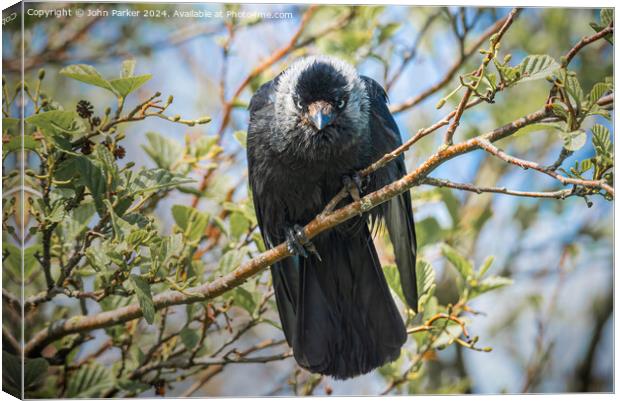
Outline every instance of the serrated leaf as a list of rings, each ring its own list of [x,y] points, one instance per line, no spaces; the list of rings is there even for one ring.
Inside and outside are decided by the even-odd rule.
[[[37,358],[33,359],[26,359],[26,362],[24,366],[24,382],[25,390],[30,390],[38,386],[48,373],[49,364],[46,359],[42,358]]]
[[[610,112],[597,104],[593,104],[588,111],[588,116],[592,116],[597,115],[602,117],[606,119],[611,122],[611,116]]]
[[[601,24],[605,27],[609,25],[614,19],[614,10],[609,8],[602,8],[600,12],[600,16]]]
[[[581,161],[580,166],[580,174],[582,174],[590,170],[594,165],[591,159],[585,159]]]
[[[148,169],[142,168],[132,179],[128,186],[128,192],[133,195],[139,195],[158,190],[174,188],[186,184],[194,182],[193,179],[183,177],[183,176],[171,173],[169,170],[161,169]]]
[[[186,326],[181,331],[179,334],[183,343],[187,349],[192,350],[199,342],[200,338],[197,332],[193,330]]]
[[[67,398],[95,398],[101,395],[104,391],[114,387],[115,383],[115,380],[111,370],[95,363],[96,364],[87,365],[83,366],[72,375],[70,377],[68,382],[66,394]]]
[[[202,237],[209,221],[209,215],[198,211],[191,207],[183,205],[174,205],[172,208],[172,214],[176,224],[180,227],[183,232],[183,234],[190,242],[195,243]]]
[[[591,90],[588,96],[588,100],[589,104],[594,104],[610,90],[610,85],[606,83],[600,82],[594,85]]]
[[[246,217],[239,213],[232,213],[229,219],[230,231],[230,235],[233,239],[238,240],[240,236],[244,234],[249,230],[250,226],[250,221]]]
[[[125,97],[142,86],[152,78],[152,74],[145,74],[143,75],[135,76],[124,78],[120,78],[109,81],[109,84],[120,97]]]
[[[144,317],[148,324],[152,324],[154,322],[155,314],[155,309],[150,288],[148,282],[140,276],[132,274],[130,277]]]
[[[435,273],[433,268],[431,264],[424,260],[419,259],[416,264],[417,291],[419,296],[426,293],[431,287],[435,282]]]
[[[599,124],[595,124],[591,129],[592,135],[592,142],[594,147],[597,154],[603,156],[609,155],[613,153],[613,145],[610,138],[610,133],[608,129],[604,126]]]
[[[53,135],[73,136],[82,133],[85,127],[80,123],[78,123],[78,116],[76,112],[70,111],[53,110],[29,116],[26,120],[27,123],[38,127],[46,136],[50,137]]]
[[[63,162],[56,171],[55,175],[58,180],[65,181],[71,179],[77,179],[77,185],[84,185],[89,189],[99,215],[103,216],[105,212],[103,201],[106,189],[106,179],[104,174],[102,168],[95,164],[87,156],[72,156]]]
[[[383,272],[387,282],[390,288],[399,298],[403,303],[403,304],[407,305],[407,302],[404,296],[402,289],[399,272],[396,265],[390,264],[392,265],[387,265],[383,267]]]
[[[243,247],[239,249],[232,249],[225,253],[220,259],[218,266],[218,274],[226,274],[230,272],[240,265],[242,261],[247,253],[247,248]]]
[[[457,250],[446,244],[443,244],[441,250],[442,248],[442,253],[448,260],[456,269],[465,280],[473,274],[473,268],[470,262],[457,251]]]
[[[158,167],[163,168],[168,170],[172,170],[172,166],[180,159],[183,153],[183,148],[179,143],[154,132],[147,132],[146,135],[148,143],[147,145],[142,145],[142,147],[155,163]]]
[[[257,306],[256,302],[253,297],[251,293],[242,287],[237,287],[233,292],[232,296],[234,304],[244,309],[251,315],[253,314]]]
[[[577,130],[567,133],[562,131],[559,135],[563,141],[563,145],[566,150],[572,151],[576,151],[580,149],[585,145],[587,137],[585,131],[581,130]]]
[[[108,81],[92,66],[84,64],[74,64],[66,67],[60,70],[59,74],[79,81],[106,89],[117,95],[117,94]]]
[[[576,107],[579,109],[581,104],[584,100],[584,95],[583,90],[576,76],[569,75],[566,80],[565,87],[566,91],[573,100]]]
[[[516,67],[519,69],[520,77],[519,81],[522,82],[538,80],[543,79],[550,75],[560,67],[560,64],[555,61],[551,56],[545,55],[529,55]]]

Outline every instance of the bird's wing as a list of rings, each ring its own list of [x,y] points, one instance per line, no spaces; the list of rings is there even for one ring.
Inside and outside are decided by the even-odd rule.
[[[378,208],[372,219],[374,225],[378,225],[380,217],[384,219],[394,250],[396,262],[400,275],[402,289],[408,304],[412,309],[417,310],[416,261],[416,240],[413,213],[410,192],[406,191]],[[387,106],[387,95],[382,87],[375,81],[369,77],[361,76],[365,83],[370,103],[370,130],[372,138],[372,156],[373,162],[402,144],[400,133],[397,125]],[[369,190],[374,191],[398,179],[406,174],[406,169],[403,155],[400,156],[371,175],[369,181]]]
[[[269,193],[269,188],[264,185],[264,169],[269,167],[261,163],[265,158],[265,149],[261,147],[265,142],[265,136],[270,135],[271,125],[274,119],[274,95],[277,78],[262,85],[252,98],[249,105],[250,117],[247,141],[247,154],[249,178],[257,220],[266,247],[271,248],[277,244],[279,236],[276,231],[280,225],[276,216],[271,216],[268,211],[278,209],[277,205],[269,204],[272,200]],[[297,323],[296,314],[296,308],[298,296],[299,268],[299,257],[290,257],[272,265],[271,269],[274,289],[283,330],[288,343],[292,345],[294,329]]]

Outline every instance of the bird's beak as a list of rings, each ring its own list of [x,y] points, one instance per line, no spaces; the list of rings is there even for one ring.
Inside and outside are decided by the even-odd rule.
[[[321,101],[312,103],[309,107],[309,115],[310,119],[317,129],[321,130],[332,122],[333,117],[332,110],[332,106],[327,102]]]

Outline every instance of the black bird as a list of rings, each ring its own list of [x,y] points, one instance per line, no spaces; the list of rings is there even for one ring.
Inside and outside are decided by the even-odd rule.
[[[392,243],[404,293],[409,306],[415,310],[417,305],[415,262],[416,243],[410,194],[406,192],[376,208],[367,215],[354,218],[308,241],[304,237],[302,226],[310,222],[346,184],[353,198],[361,191],[369,193],[406,174],[404,160],[401,156],[362,181],[356,173],[401,144],[399,130],[387,106],[387,95],[381,86],[371,78],[358,75],[353,67],[339,59],[321,56],[300,59],[271,81],[261,86],[251,100],[247,147],[249,179],[259,226],[266,246],[272,247],[284,241],[295,255],[273,265],[271,269],[277,304],[284,333],[299,365],[310,371],[343,379],[363,374],[398,358],[407,335],[404,324],[387,285],[372,238],[372,232],[384,221]]]

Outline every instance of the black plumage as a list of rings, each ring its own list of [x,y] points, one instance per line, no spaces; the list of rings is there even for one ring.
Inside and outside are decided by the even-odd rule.
[[[298,363],[306,369],[338,378],[347,378],[368,372],[398,357],[406,336],[404,324],[388,288],[372,239],[373,228],[385,221],[393,247],[404,293],[409,306],[415,309],[417,305],[415,266],[416,241],[410,195],[406,192],[376,208],[367,215],[354,218],[316,237],[304,247],[295,230],[311,221],[339,191],[347,179],[356,178],[355,173],[401,144],[399,130],[387,106],[387,96],[379,84],[370,78],[358,75],[351,66],[335,58],[317,57],[299,60],[277,77],[260,88],[251,99],[247,147],[250,184],[259,225],[267,248],[286,240],[297,254],[273,265],[271,269],[277,304],[285,336]],[[404,158],[399,157],[363,181],[362,193],[371,192],[405,175]]]

